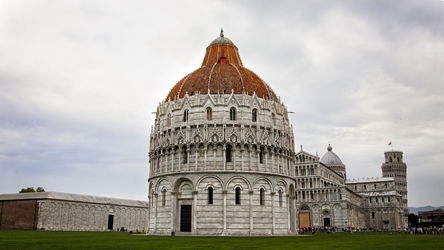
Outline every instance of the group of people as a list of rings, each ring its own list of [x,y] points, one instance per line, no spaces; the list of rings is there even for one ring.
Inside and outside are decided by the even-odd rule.
[[[360,232],[373,231],[377,231],[376,229],[370,228],[369,229],[365,228],[356,229],[351,227],[345,228],[332,227],[324,226],[320,226],[318,227],[308,227],[298,228],[298,233],[301,234],[310,233],[313,235],[317,233],[318,232],[324,232],[328,234],[330,233],[341,232]],[[444,228],[442,227],[438,227],[432,226],[434,227],[418,227],[406,228],[404,232],[410,234],[443,234],[444,232]],[[401,229],[398,228],[398,234],[401,233]]]
[[[431,226],[433,227],[415,227],[409,228],[407,229],[407,233],[412,234],[443,234],[444,229],[441,227]]]

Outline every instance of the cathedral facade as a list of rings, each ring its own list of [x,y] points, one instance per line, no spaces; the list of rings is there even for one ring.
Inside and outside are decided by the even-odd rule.
[[[378,179],[366,180],[346,180],[345,166],[330,147],[322,159],[301,150],[296,154],[292,127],[289,122],[287,109],[268,84],[253,72],[243,66],[237,46],[221,32],[220,36],[213,40],[206,50],[201,67],[182,78],[171,90],[157,108],[155,123],[151,131],[149,155],[150,161],[149,192],[149,217],[147,229],[148,234],[169,234],[173,232],[185,235],[288,235],[297,234],[298,228],[321,226],[347,228],[370,228],[391,229],[405,226],[407,195],[405,176],[406,166],[402,161],[402,152],[387,152],[383,170],[384,176]],[[373,184],[375,189],[363,189],[363,184],[370,188]],[[397,163],[388,162],[387,155]],[[404,177],[399,175],[403,171]]]

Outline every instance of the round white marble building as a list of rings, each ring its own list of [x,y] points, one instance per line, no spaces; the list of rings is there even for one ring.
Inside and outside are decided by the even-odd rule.
[[[281,235],[296,234],[295,202],[293,173],[295,160],[293,132],[288,119],[287,109],[268,85],[254,73],[243,66],[237,47],[221,33],[207,48],[201,67],[186,76],[175,85],[165,99],[157,108],[155,124],[151,132],[149,153],[150,161],[149,193],[150,205],[148,234],[166,234],[215,235]]]

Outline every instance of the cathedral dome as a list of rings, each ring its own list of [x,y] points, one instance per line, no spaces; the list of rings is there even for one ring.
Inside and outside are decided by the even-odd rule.
[[[324,155],[321,159],[321,162],[326,165],[338,165],[343,164],[340,158],[333,152],[332,153],[332,148],[330,144],[329,145],[327,148],[328,151]]]
[[[258,97],[278,101],[277,96],[269,86],[256,74],[243,66],[238,50],[232,41],[224,36],[222,30],[220,36],[213,40],[207,48],[201,67],[182,78],[171,90],[167,96],[165,101],[173,100],[182,98],[187,94],[190,96],[198,93],[203,94],[243,94],[252,95],[255,93]]]

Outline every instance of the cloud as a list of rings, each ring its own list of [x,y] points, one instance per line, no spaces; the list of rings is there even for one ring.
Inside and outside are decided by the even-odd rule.
[[[42,186],[49,190],[146,200],[147,191],[149,134],[154,120],[152,113],[178,80],[201,65],[206,48],[222,28],[239,49],[244,65],[254,71],[270,85],[294,114],[289,115],[295,131],[296,149],[302,143],[306,151],[323,155],[329,142],[347,167],[348,178],[380,176],[384,150],[389,150],[388,141],[393,141],[394,149],[402,150],[409,169],[409,204],[413,206],[442,203],[431,190],[440,188],[438,179],[444,175],[441,168],[444,134],[443,34],[444,22],[442,1],[315,1],[305,2],[283,1],[195,1],[191,2],[155,1],[65,1],[61,2],[47,1],[8,1],[0,3],[0,126],[0,193],[16,192],[25,186]]]

